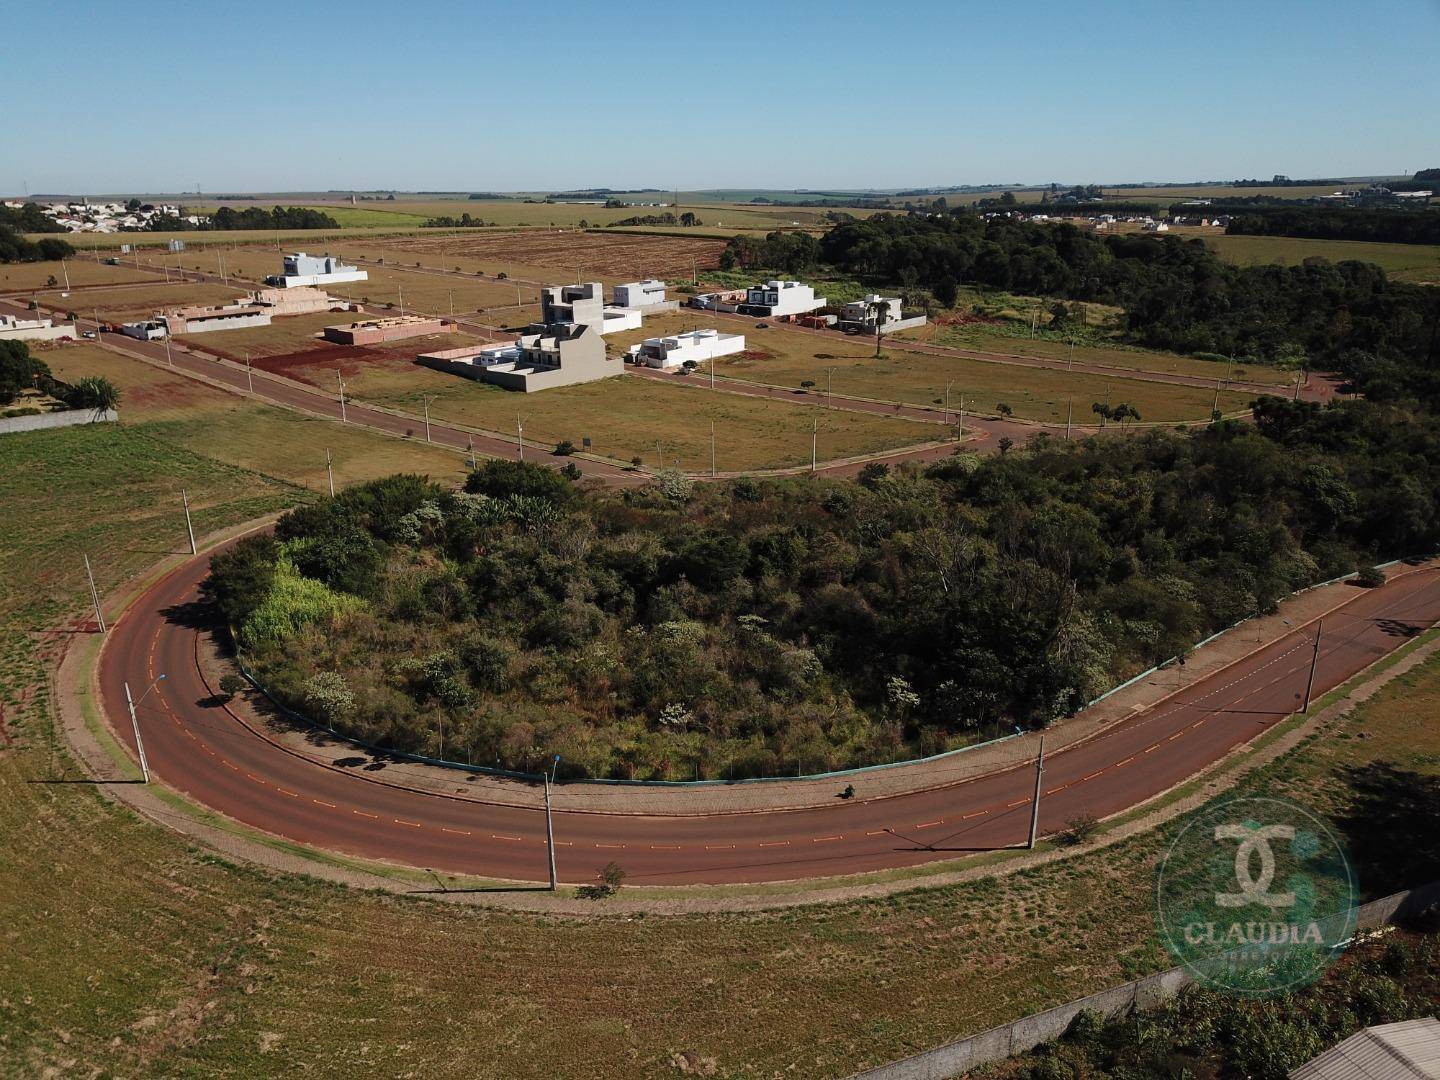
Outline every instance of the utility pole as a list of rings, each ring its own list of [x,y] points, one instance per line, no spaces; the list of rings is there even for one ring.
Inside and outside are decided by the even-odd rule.
[[[167,359],[167,366],[174,368],[171,351],[171,343],[168,322],[167,320],[165,339],[165,344]]]
[[[427,443],[432,443],[429,410],[429,403],[430,397],[427,395],[422,398],[426,438]]]
[[[1297,402],[1302,385],[1306,379],[1308,373],[1303,368],[1297,377],[1292,400]]]
[[[1071,440],[1073,417],[1073,398],[1070,398],[1067,403],[1066,440]]]
[[[87,555],[83,555],[84,563],[97,621],[101,634],[107,633],[107,629],[91,565]]]
[[[832,392],[833,382],[833,373],[834,367],[829,367],[827,373],[826,408],[833,408]]]
[[[816,472],[817,466],[818,434],[818,421],[812,420],[812,452],[811,473]]]
[[[518,458],[522,463],[524,460],[523,427],[523,421],[517,417],[517,436]]]
[[[1036,844],[1043,772],[1044,768],[1044,733],[1040,737],[1039,748],[1036,761],[1035,781],[1028,841],[1027,847],[1032,850]]]
[[[397,286],[399,298],[399,305],[400,315],[403,319],[405,312],[404,313],[403,291],[403,286]]]
[[[195,539],[188,501],[188,495],[185,489],[182,487],[182,501],[188,536],[192,555],[198,554],[198,549]]]
[[[1220,386],[1217,381],[1211,413],[1211,424],[1215,423],[1219,412],[1218,400],[1220,392]]]
[[[448,289],[450,314],[452,322],[455,320],[455,314],[453,293],[453,289]]]
[[[347,421],[343,376],[337,371],[337,381],[339,385],[339,399],[342,424]]]
[[[544,786],[546,821],[549,885],[550,891],[556,891],[558,886],[551,800],[551,779],[549,771],[544,771]]]
[[[335,493],[335,489],[332,464],[331,450],[327,447],[326,452],[326,466],[330,497],[334,499]]]
[[[476,466],[473,445],[473,436],[467,434],[467,449],[470,469],[474,470]]]
[[[715,390],[715,359],[712,355],[709,365],[709,375],[710,389]]]
[[[1313,689],[1320,648],[1323,620],[1318,620],[1313,644],[1312,657],[1301,713],[1307,714]]]
[[[254,395],[253,382],[253,374],[248,350],[245,354],[245,365],[246,369],[248,390],[250,394]]]
[[[711,462],[710,473],[712,480],[716,475],[716,449],[715,426],[713,419],[710,423],[710,438]]]
[[[958,438],[962,443],[964,439],[965,405],[964,398],[962,393],[960,400],[958,428]]]
[[[949,423],[951,389],[953,385],[953,380],[947,381],[944,406],[943,421]]]

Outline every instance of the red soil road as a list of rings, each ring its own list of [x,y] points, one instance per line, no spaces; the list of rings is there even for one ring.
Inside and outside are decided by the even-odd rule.
[[[538,882],[546,877],[543,813],[393,787],[372,771],[323,766],[263,739],[210,699],[212,692],[198,672],[195,598],[208,560],[192,559],[145,591],[108,637],[98,675],[104,710],[121,741],[134,752],[122,691],[126,679],[141,700],[139,716],[151,768],[157,779],[233,819],[289,840],[359,856],[450,872]],[[556,812],[558,871],[563,882],[585,882],[612,859],[625,868],[631,882],[649,884],[756,882],[805,878],[909,866],[1024,843],[1034,769],[1022,766],[947,787],[865,802],[864,776],[855,779],[859,798],[820,809],[681,817]],[[1175,786],[1297,709],[1311,661],[1313,628],[1299,628],[1247,658],[1089,740],[1046,759],[1040,830],[1048,834],[1083,812],[1105,817]],[[1326,618],[1314,687],[1317,695],[1347,679],[1440,618],[1440,572],[1433,568],[1407,574],[1378,589],[1363,591]],[[168,677],[146,690],[162,672]]]

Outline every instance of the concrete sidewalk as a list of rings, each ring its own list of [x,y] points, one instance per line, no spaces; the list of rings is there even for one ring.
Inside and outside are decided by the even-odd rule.
[[[726,783],[692,786],[656,786],[578,782],[560,783],[553,791],[553,806],[568,812],[693,816],[811,808],[835,803],[846,784],[854,785],[856,799],[868,801],[961,783],[982,775],[1033,763],[1040,739],[1037,733],[1026,733],[932,760],[911,762],[842,777]],[[1187,656],[1185,665],[1172,664],[1130,685],[1081,713],[1052,725],[1045,733],[1047,756],[1095,736],[1112,725],[1256,651],[1269,642],[1349,601],[1357,593],[1354,585],[1338,583],[1311,589],[1285,600],[1275,614],[1249,620]],[[483,803],[542,808],[544,788],[538,783],[407,761],[380,751],[369,751],[317,729],[302,729],[276,713],[262,695],[250,691],[232,700],[227,710],[261,736],[313,761],[319,766],[351,771],[373,781]],[[197,661],[209,686],[218,687],[220,676],[233,669],[213,639],[202,634],[197,643]]]

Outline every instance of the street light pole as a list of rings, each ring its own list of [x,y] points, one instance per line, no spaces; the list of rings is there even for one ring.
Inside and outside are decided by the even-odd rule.
[[[544,774],[544,784],[549,882],[550,891],[556,891],[558,886],[551,800],[551,779],[550,774],[547,770]]]
[[[524,460],[523,427],[523,421],[517,417],[517,438],[518,458],[522,463]]]
[[[192,555],[198,554],[198,548],[196,544],[188,501],[188,495],[185,489],[182,487],[182,501],[190,546]]]
[[[422,398],[426,438],[427,443],[432,442],[431,435],[431,427],[428,406],[430,399],[428,395]]]
[[[1312,651],[1312,658],[1301,713],[1307,714],[1311,699],[1320,649],[1323,620],[1318,620]]]
[[[245,354],[245,364],[246,368],[248,392],[253,395],[254,394],[253,385],[253,375],[248,350]]]
[[[1044,734],[1041,733],[1036,763],[1035,781],[1028,841],[1028,848],[1033,849],[1036,843],[1038,827],[1038,820],[1044,764]]]
[[[87,553],[83,557],[88,581],[98,625],[102,634],[106,633],[107,629],[91,565]]]
[[[326,450],[326,466],[330,497],[334,498],[335,494],[335,490],[333,472],[331,451],[328,447]]]
[[[137,707],[160,682],[165,679],[166,675],[162,673],[154,681],[138,701],[134,700],[127,680],[123,683],[128,708],[144,783],[148,784],[150,776],[147,757],[143,746],[143,742],[138,725]]]
[[[1067,401],[1066,441],[1071,439],[1073,416],[1073,397]]]
[[[337,371],[337,381],[339,385],[339,399],[342,423],[348,422],[347,421],[343,376]]]
[[[716,449],[715,426],[713,419],[710,423],[710,438],[711,462],[710,473],[712,480],[716,475]]]
[[[818,438],[818,421],[812,419],[812,453],[811,472],[814,473],[817,468]]]

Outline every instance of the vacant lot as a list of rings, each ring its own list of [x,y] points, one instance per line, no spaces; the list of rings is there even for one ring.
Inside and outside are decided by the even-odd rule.
[[[202,351],[240,361],[247,355],[253,360],[321,349],[343,352],[347,349],[364,356],[371,350],[364,347],[337,346],[321,338],[324,327],[350,323],[358,317],[353,313],[329,312],[275,319],[268,327],[254,327],[179,336],[177,340],[192,345]],[[428,349],[458,347],[481,339],[469,334],[445,334],[405,339],[385,345],[380,351],[404,356],[408,360]]]
[[[1332,261],[1357,260],[1380,265],[1393,279],[1417,283],[1440,284],[1440,246],[1238,235],[1213,235],[1205,237],[1207,245],[1225,260],[1240,265],[1298,265],[1308,258],[1319,257]]]
[[[181,306],[221,304],[230,302],[246,295],[242,290],[218,285],[187,283],[167,285],[163,284],[89,290],[73,293],[68,298],[62,297],[58,289],[35,294],[40,303],[63,310],[74,310],[84,317],[91,317],[97,310],[102,320],[133,321],[147,318],[163,309]]]
[[[388,240],[377,246],[406,254],[397,256],[398,261],[422,260],[426,265],[492,272],[508,266],[549,267],[563,281],[597,278],[607,281],[628,281],[648,277],[690,277],[694,269],[702,271],[715,267],[725,242],[713,239],[605,233],[530,231],[518,232],[477,231],[434,237],[422,235]]]
[[[124,425],[142,425],[148,436],[182,450],[315,490],[326,490],[325,453],[330,450],[337,485],[366,480],[400,471],[425,473],[439,480],[460,480],[465,468],[461,455],[257,403],[140,361],[88,344],[53,349],[40,353],[58,377],[67,381],[90,375],[105,375],[122,390],[121,414]]]
[[[886,348],[880,361],[875,359],[873,339],[821,335],[777,327],[761,330],[748,321],[707,318],[705,312],[686,311],[649,318],[643,331],[610,336],[611,347],[619,349],[643,337],[708,326],[745,334],[747,351],[720,359],[716,374],[763,384],[797,388],[809,381],[822,393],[828,385],[835,394],[920,405],[943,405],[948,384],[953,408],[959,409],[962,396],[970,413],[995,414],[1000,403],[1008,404],[1020,418],[1063,423],[1072,400],[1076,424],[1092,423],[1092,402],[1130,403],[1140,411],[1143,421],[1168,422],[1208,418],[1214,399],[1214,391],[1124,378],[1031,368]],[[1236,393],[1221,393],[1219,406],[1226,412],[1246,407],[1251,397]]]
[[[1230,365],[1226,363],[1143,349],[1080,343],[1073,346],[1062,340],[1040,337],[1034,338],[998,333],[985,323],[945,323],[941,322],[902,332],[897,336],[902,339],[985,352],[1085,363],[1148,372],[1186,375],[1220,381],[1228,378],[1275,386],[1278,391],[1294,384],[1295,374],[1264,365]]]
[[[47,262],[0,264],[0,293],[39,289],[57,285],[63,289],[68,275],[70,285],[76,287],[113,285],[140,282],[164,281],[163,273],[138,270],[133,266],[111,266],[82,257],[65,261],[63,268],[59,261]],[[83,297],[84,293],[77,293],[76,297]]]
[[[420,416],[428,398],[431,418],[512,435],[523,422],[526,442],[546,448],[566,439],[580,447],[587,436],[595,453],[626,461],[638,456],[647,464],[677,465],[688,471],[707,471],[710,463],[709,424],[716,424],[717,468],[721,471],[773,468],[809,464],[812,421],[818,421],[818,456],[825,460],[902,447],[945,437],[945,428],[874,415],[805,409],[784,402],[745,398],[623,376],[526,395],[420,367],[409,360],[415,353],[386,357],[371,350],[351,350],[342,354],[323,353],[307,364],[305,355],[269,360],[287,375],[329,390],[334,386],[337,365],[344,370],[348,396]]]

